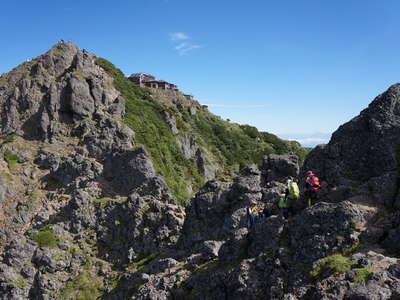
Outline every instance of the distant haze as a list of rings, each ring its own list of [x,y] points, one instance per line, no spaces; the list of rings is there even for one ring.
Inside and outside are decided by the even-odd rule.
[[[278,134],[279,137],[286,140],[295,140],[299,142],[303,147],[315,147],[316,145],[328,143],[331,137],[331,133],[316,133],[312,134]]]

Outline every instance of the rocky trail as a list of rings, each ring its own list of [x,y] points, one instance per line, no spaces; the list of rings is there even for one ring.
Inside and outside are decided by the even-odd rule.
[[[120,78],[94,55],[69,43],[59,43],[46,53],[0,76],[1,157],[0,166],[0,300],[33,299],[116,299],[199,299],[276,299],[293,300],[302,299],[391,300],[400,299],[400,224],[398,184],[398,157],[400,126],[400,84],[395,85],[379,96],[358,116],[340,127],[327,145],[315,147],[302,164],[292,147],[286,153],[271,153],[271,145],[263,141],[259,164],[249,163],[233,176],[223,164],[226,149],[207,146],[200,133],[192,130],[202,128],[209,134],[225,130],[216,119],[194,102],[186,102],[178,95],[158,92],[153,98]],[[296,205],[296,215],[284,220],[278,207],[279,195],[285,191],[287,178],[298,178],[302,184],[306,171],[312,169],[325,184],[317,203],[307,209],[302,198]],[[174,137],[174,151],[183,155],[176,156],[185,168],[178,165],[170,174],[181,174],[181,178],[168,175],[155,155],[158,149],[144,143],[144,134],[133,126],[144,119],[126,119],[136,109],[141,109],[136,116],[147,111],[150,119],[164,120],[159,127],[148,125],[150,131]],[[245,210],[253,200],[267,208],[268,215],[248,229]],[[184,192],[197,190],[183,205],[175,199],[182,184],[191,185]],[[122,96],[121,86],[125,86],[124,96],[146,94],[134,105]],[[218,130],[209,130],[200,117],[217,124]],[[229,125],[227,132],[242,130],[239,126]],[[165,165],[170,157],[162,152]],[[189,136],[184,128],[194,131]]]

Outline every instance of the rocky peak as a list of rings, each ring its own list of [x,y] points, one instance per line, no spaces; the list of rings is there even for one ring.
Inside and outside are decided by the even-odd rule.
[[[0,85],[1,121],[2,125],[1,132],[2,136],[17,132],[29,138],[53,141],[58,136],[71,135],[71,130],[76,122],[86,118],[90,119],[94,117],[101,118],[106,116],[120,118],[124,116],[124,100],[119,96],[119,92],[113,87],[112,80],[103,69],[96,65],[95,56],[71,43],[60,42],[43,55],[28,61],[0,77]]]
[[[175,204],[163,179],[157,175],[147,152],[143,147],[134,147],[134,132],[122,122],[125,114],[125,101],[114,86],[114,79],[101,67],[97,65],[95,56],[71,43],[60,42],[46,53],[21,65],[0,77],[0,116],[1,120],[0,169],[0,259],[0,299],[26,299],[30,298],[57,299],[72,299],[84,297],[78,290],[68,291],[65,283],[84,278],[92,284],[100,277],[98,271],[113,277],[113,269],[126,268],[127,264],[141,260],[145,256],[154,255],[176,243],[183,223],[184,214],[183,209]],[[101,289],[98,284],[93,291],[95,296]],[[103,261],[100,269],[95,257]],[[80,268],[85,262],[89,268]]]
[[[368,108],[362,111],[360,115],[378,121],[383,125],[390,126],[399,126],[400,120],[400,83],[392,85],[387,91],[375,98],[368,107]]]

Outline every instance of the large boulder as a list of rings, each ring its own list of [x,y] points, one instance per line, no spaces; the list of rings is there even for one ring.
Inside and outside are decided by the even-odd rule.
[[[298,157],[294,155],[281,155],[271,154],[264,158],[263,162],[262,169],[265,170],[266,176],[266,181],[283,181],[290,177],[297,178],[299,171],[299,166]]]
[[[87,149],[90,156],[94,157],[100,160],[103,160],[111,154],[117,152],[124,150],[129,150],[132,146],[132,141],[134,134],[133,130],[119,122],[115,122],[112,118],[108,118],[104,116],[98,116],[92,120],[82,120],[72,133],[81,139],[81,144],[86,146]]]
[[[366,221],[363,214],[356,205],[346,201],[337,204],[321,202],[305,210],[290,221],[289,230],[290,247],[294,252],[293,256],[295,261],[305,263],[310,263],[337,252],[341,252],[354,247],[359,243],[359,231],[357,231]]]
[[[182,208],[174,204],[166,202],[161,198],[149,195],[141,196],[136,188],[124,203],[111,203],[105,207],[98,211],[98,225],[97,229],[98,237],[98,241],[101,246],[99,255],[106,260],[121,264],[140,260],[144,257],[153,257],[159,254],[162,250],[175,244],[179,239],[185,215]],[[167,194],[166,199],[170,198]]]
[[[115,153],[106,160],[104,166],[104,171],[103,176],[114,186],[116,190],[119,190],[121,194],[128,194],[133,189],[139,186],[149,179],[155,177],[155,172],[151,160],[150,160],[146,151],[142,146],[122,153]]]
[[[249,235],[249,240],[248,255],[251,257],[255,257],[261,254],[267,253],[277,248],[279,245],[282,233],[283,233],[285,221],[281,217],[277,216],[272,216],[267,218],[262,219],[260,222],[256,223],[254,227],[251,231]]]

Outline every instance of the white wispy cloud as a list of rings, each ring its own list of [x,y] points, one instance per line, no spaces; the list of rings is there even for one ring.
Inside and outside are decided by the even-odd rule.
[[[184,55],[193,50],[198,49],[203,47],[201,45],[184,42],[175,46],[175,51],[176,49],[179,54],[180,55]]]
[[[174,33],[170,33],[169,35],[171,40],[174,41],[180,41],[189,39],[189,36],[186,34],[182,32],[176,32]]]
[[[201,45],[196,43],[190,42],[187,40],[191,40],[190,36],[183,32],[175,32],[169,34],[169,38],[174,44],[174,48],[180,56],[185,55],[189,52],[193,50],[198,49],[204,47]]]

